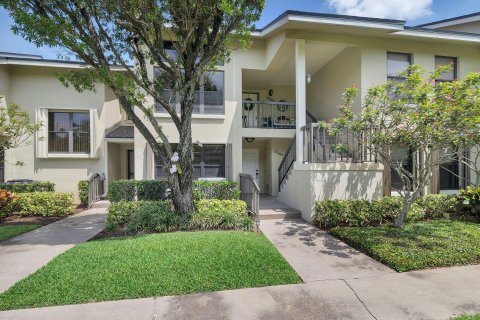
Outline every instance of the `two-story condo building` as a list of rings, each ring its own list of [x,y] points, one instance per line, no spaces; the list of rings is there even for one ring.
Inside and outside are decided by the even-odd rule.
[[[405,27],[405,21],[287,11],[262,29],[253,33],[253,45],[247,50],[235,51],[230,61],[205,74],[199,89],[193,122],[193,140],[199,143],[194,155],[195,177],[200,178],[217,177],[238,180],[241,173],[251,174],[263,192],[301,211],[304,218],[310,220],[315,201],[325,199],[376,198],[390,193],[392,185],[400,182],[385,166],[370,157],[334,153],[329,146],[331,142],[316,125],[317,120],[328,120],[338,115],[337,107],[346,88],[357,85],[363,97],[370,86],[384,83],[412,64],[422,65],[428,72],[440,65],[451,64],[454,69],[441,80],[461,79],[469,72],[480,71],[480,13],[417,27]],[[6,152],[4,166],[0,171],[0,180],[22,179],[47,180],[56,183],[58,191],[76,192],[78,181],[96,173],[104,173],[108,183],[117,179],[164,179],[166,174],[145,141],[120,108],[115,96],[101,84],[95,92],[78,93],[72,88],[64,88],[54,74],[81,67],[81,63],[47,60],[38,56],[0,53],[0,93],[6,97],[4,103],[20,105],[32,118],[44,124],[30,145]],[[462,179],[449,171],[457,172],[459,176],[470,174],[457,162],[452,162],[447,170],[438,169],[427,192],[454,192],[462,186]],[[174,126],[166,113],[159,107],[156,113],[172,142],[178,139]],[[396,152],[400,155],[410,152],[407,148],[397,147]],[[359,111],[362,103],[359,98],[354,108]],[[17,161],[23,161],[25,166],[14,166]]]

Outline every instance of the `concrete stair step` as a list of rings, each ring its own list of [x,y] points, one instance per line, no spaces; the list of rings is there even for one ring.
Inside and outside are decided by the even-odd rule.
[[[267,209],[269,210],[260,210],[259,217],[260,217],[260,221],[263,220],[281,220],[290,219],[301,218],[301,212],[297,210],[293,209],[281,210]]]

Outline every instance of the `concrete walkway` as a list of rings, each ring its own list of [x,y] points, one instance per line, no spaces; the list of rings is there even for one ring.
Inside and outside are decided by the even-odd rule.
[[[276,198],[269,195],[262,194],[260,197],[259,206],[259,214],[260,220],[283,219],[299,218],[302,216],[300,211],[289,206],[277,200]]]
[[[396,272],[354,249],[323,231],[307,223],[301,219],[294,219],[292,220],[272,220],[262,221],[260,225],[260,229],[263,233],[275,246],[305,282],[324,280],[346,279],[372,277]]]
[[[95,207],[78,214],[73,215],[64,219],[0,243],[0,294],[13,285],[13,284],[31,274],[47,263],[53,258],[58,255],[73,247],[74,245],[88,240],[104,229],[104,224],[108,202],[101,201],[95,204]]]

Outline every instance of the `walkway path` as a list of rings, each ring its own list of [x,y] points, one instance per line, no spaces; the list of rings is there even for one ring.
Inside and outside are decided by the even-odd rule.
[[[308,282],[324,280],[359,278],[376,276],[396,272],[354,249],[323,231],[307,223],[301,219],[293,219],[291,220],[271,220],[261,221],[260,229],[275,246],[300,276],[304,282]]]
[[[93,208],[30,232],[0,243],[0,293],[3,292],[15,283],[25,277],[34,272],[47,263],[53,258],[69,249],[78,243],[86,241],[91,238],[104,229],[104,224],[108,202],[102,202],[95,203],[95,208]]]

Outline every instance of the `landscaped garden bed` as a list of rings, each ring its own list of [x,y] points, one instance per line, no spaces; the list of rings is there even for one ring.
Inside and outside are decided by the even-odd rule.
[[[267,239],[263,236],[252,232],[234,231],[205,231],[201,232],[178,232],[99,240],[80,244],[56,258],[35,273],[19,282],[0,296],[0,310],[93,302],[133,298],[185,294],[190,293],[297,283],[301,281],[295,272]]]
[[[336,227],[329,232],[353,247],[358,249],[399,272],[430,268],[475,264],[480,263],[480,224],[466,221],[444,220],[434,220],[409,223],[402,228],[395,228],[389,225],[374,227]]]
[[[393,223],[402,208],[402,199],[398,197],[387,197],[372,201],[362,200],[332,200],[318,202],[314,219],[315,223],[346,243],[400,272],[430,268],[475,264],[480,263],[480,226],[470,212],[466,211],[461,197],[444,195],[429,195],[420,198],[415,202],[407,216],[407,222],[403,228],[394,228]]]
[[[480,320],[480,314],[476,315],[464,315],[450,319],[453,320]]]

